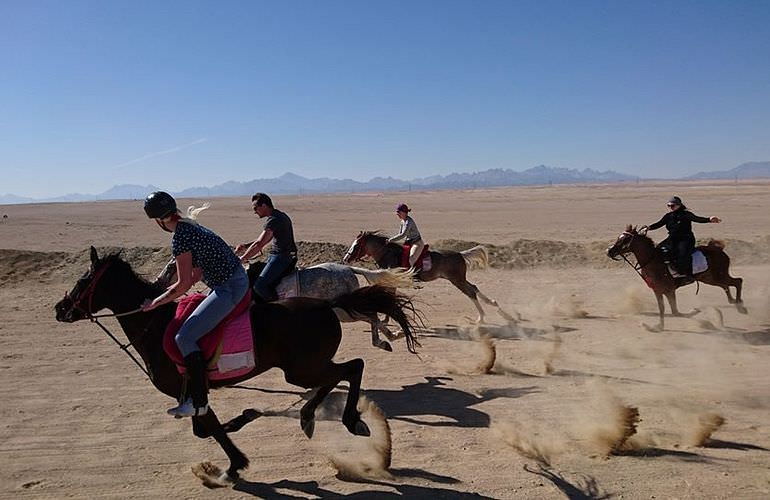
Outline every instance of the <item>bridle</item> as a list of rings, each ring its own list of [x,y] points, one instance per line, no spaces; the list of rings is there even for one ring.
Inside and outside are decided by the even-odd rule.
[[[351,247],[346,253],[343,260],[347,262],[354,262],[362,258],[367,255],[367,247],[365,239],[368,235],[362,234],[357,237]],[[352,250],[355,246],[355,251]]]
[[[639,263],[637,259],[637,264],[633,264],[626,256],[626,252],[627,253],[631,252],[631,246],[634,240],[638,233],[628,231],[624,231],[621,235],[627,235],[631,237],[627,244],[623,246],[628,248],[618,254],[628,265],[634,269],[637,273],[649,286],[649,282],[643,275],[641,271],[649,264],[654,260],[654,256],[649,259],[648,261],[643,264]],[[620,260],[614,257],[609,257],[613,260]]]
[[[98,315],[91,314],[91,309],[94,292],[97,284],[109,267],[110,263],[109,261],[95,271],[91,281],[83,292],[81,292],[74,300],[67,291],[64,298],[69,300],[72,304],[66,314],[71,314],[72,311],[77,310],[81,312],[90,322],[99,326],[142,371],[152,383],[152,378],[149,372],[136,358],[128,349],[133,344],[130,342],[123,344],[99,321],[100,318],[109,317],[114,317],[116,318],[131,315],[142,311],[141,307],[127,312],[119,313],[109,313]],[[82,303],[87,300],[87,309],[82,308]]]

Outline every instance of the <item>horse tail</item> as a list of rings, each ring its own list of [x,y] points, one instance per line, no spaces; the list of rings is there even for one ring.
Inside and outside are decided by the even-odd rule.
[[[395,288],[407,288],[413,286],[414,270],[401,271],[387,270],[372,270],[350,266],[349,268],[354,274],[363,276],[368,283],[372,285],[380,285],[384,287]]]
[[[339,319],[343,321],[349,318],[367,321],[371,317],[381,313],[394,319],[400,326],[404,334],[409,352],[416,353],[416,347],[421,346],[416,338],[416,330],[424,326],[422,315],[415,307],[410,298],[391,289],[378,285],[374,285],[361,288],[350,293],[342,295],[331,301],[331,305]]]
[[[472,269],[476,267],[483,269],[487,268],[489,264],[489,257],[486,248],[482,245],[478,245],[467,250],[460,252],[460,254],[465,261],[467,266]]]
[[[707,245],[709,247],[715,248],[717,249],[724,250],[726,244],[723,240],[711,239],[710,239]]]

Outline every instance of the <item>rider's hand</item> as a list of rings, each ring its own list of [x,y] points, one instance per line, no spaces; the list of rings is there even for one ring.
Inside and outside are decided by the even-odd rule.
[[[710,222],[713,223],[720,223],[721,221],[721,219],[719,217],[715,216],[711,216],[710,218]]]
[[[157,305],[153,299],[145,299],[140,309],[144,312],[148,312],[157,307]]]
[[[646,225],[643,225],[639,227],[638,232],[641,233],[646,233],[649,229],[650,228]]]
[[[238,245],[235,248],[235,253],[240,253],[244,251],[248,246],[249,245],[243,243]]]

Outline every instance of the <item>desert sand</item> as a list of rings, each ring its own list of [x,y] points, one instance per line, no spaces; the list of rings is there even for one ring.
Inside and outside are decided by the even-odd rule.
[[[206,489],[190,470],[203,460],[226,466],[225,455],[214,441],[194,438],[188,421],[171,419],[164,412],[174,402],[158,392],[102,332],[87,322],[57,324],[52,307],[87,269],[87,247],[125,248],[124,256],[149,277],[159,271],[167,256],[169,236],[144,217],[140,201],[1,206],[0,232],[0,418],[0,498],[277,498],[334,497],[379,498],[766,498],[770,497],[770,276],[770,182],[661,184],[523,187],[485,190],[274,197],[277,206],[291,214],[299,241],[304,264],[339,258],[360,229],[396,232],[395,204],[406,200],[426,240],[440,247],[491,246],[492,268],[471,271],[468,278],[523,321],[510,325],[489,309],[488,324],[476,327],[473,304],[443,279],[408,291],[428,319],[419,356],[409,354],[403,342],[395,342],[392,354],[371,347],[366,323],[346,324],[338,359],[365,358],[364,393],[387,417],[387,427],[372,410],[365,414],[375,432],[371,439],[349,436],[337,418],[344,389],[333,392],[322,412],[311,441],[300,430],[296,404],[306,392],[285,383],[275,370],[232,388],[213,392],[210,402],[225,421],[252,407],[264,414],[231,436],[252,463],[234,488]],[[679,290],[680,308],[702,311],[691,318],[666,318],[667,331],[652,334],[642,324],[656,322],[657,309],[651,292],[630,268],[601,254],[627,224],[650,224],[665,212],[665,200],[675,192],[699,215],[719,215],[723,224],[695,225],[697,237],[725,239],[734,277],[743,277],[747,315],[739,314],[718,288],[689,286]],[[234,244],[254,238],[260,227],[246,197],[215,199],[199,220]],[[392,444],[390,468],[380,459],[389,425]],[[206,202],[182,199],[181,205]],[[662,230],[649,234],[660,241]]]

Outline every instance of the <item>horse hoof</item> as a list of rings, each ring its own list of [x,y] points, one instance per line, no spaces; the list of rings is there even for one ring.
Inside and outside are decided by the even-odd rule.
[[[311,440],[314,434],[315,422],[313,418],[308,420],[301,420],[301,426],[303,431],[308,438]]]
[[[739,313],[744,314],[748,314],[748,310],[747,309],[743,304],[739,302],[740,303],[736,303],[736,307]]]
[[[656,333],[664,331],[663,330],[663,326],[659,324],[654,326],[651,326],[645,323],[642,323],[641,326],[645,329],[650,332]]]
[[[371,435],[370,430],[366,423],[359,419],[354,426],[353,433],[354,435],[367,437]]]
[[[386,351],[391,352],[393,351],[392,347],[389,342],[385,341],[381,341],[376,347]]]

